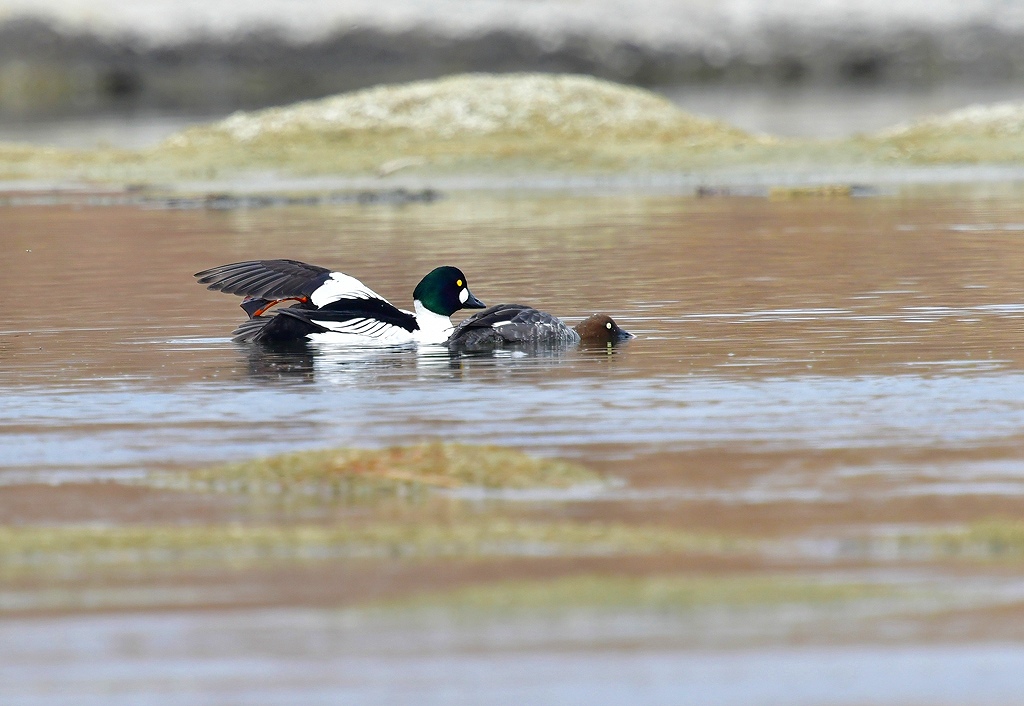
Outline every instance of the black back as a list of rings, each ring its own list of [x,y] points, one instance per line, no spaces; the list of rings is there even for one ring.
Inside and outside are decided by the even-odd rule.
[[[558,318],[546,312],[522,304],[500,304],[476,313],[459,323],[448,340],[449,347],[469,349],[510,344],[569,344],[578,341],[578,336]]]

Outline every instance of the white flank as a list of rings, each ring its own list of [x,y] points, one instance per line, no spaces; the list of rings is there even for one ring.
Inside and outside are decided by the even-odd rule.
[[[367,299],[378,299],[386,301],[379,295],[371,290],[355,278],[340,272],[332,272],[327,280],[313,292],[310,298],[312,303],[318,308],[343,298]]]
[[[417,299],[414,304],[416,318],[420,328],[414,333],[416,341],[421,344],[440,344],[445,342],[451,334],[454,327],[449,317],[432,312],[422,305]]]
[[[308,334],[307,338],[312,341],[356,347],[386,346],[408,344],[417,340],[412,333],[402,328],[374,320],[361,319],[342,323],[319,321],[313,320],[313,322],[332,330],[328,332]]]

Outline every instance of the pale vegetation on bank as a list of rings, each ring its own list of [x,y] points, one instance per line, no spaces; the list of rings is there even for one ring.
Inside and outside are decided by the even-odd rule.
[[[240,112],[218,122],[186,129],[153,149],[138,151],[107,149],[76,151],[0,144],[0,178],[76,180],[142,184],[165,180],[210,180],[248,174],[365,176],[382,177],[399,171],[426,174],[634,173],[687,171],[737,167],[783,170],[794,165],[813,166],[990,163],[1024,162],[1024,105],[1012,103],[973,107],[873,134],[835,141],[787,140],[748,133],[722,122],[689,114],[652,92],[583,76],[535,74],[469,74],[399,85],[389,85],[253,112]]]

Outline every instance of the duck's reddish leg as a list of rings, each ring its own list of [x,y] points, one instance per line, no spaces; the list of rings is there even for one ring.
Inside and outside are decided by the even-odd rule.
[[[254,318],[261,315],[275,305],[285,301],[296,301],[301,303],[305,303],[309,301],[308,297],[288,297],[272,300],[248,296],[244,298],[240,305],[250,318]]]

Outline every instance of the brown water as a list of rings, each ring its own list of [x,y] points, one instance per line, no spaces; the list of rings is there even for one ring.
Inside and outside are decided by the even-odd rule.
[[[494,443],[582,461],[618,479],[610,488],[557,497],[523,496],[517,513],[598,522],[646,523],[777,539],[772,556],[638,559],[510,557],[470,561],[329,562],[286,569],[201,571],[169,576],[0,585],[0,695],[4,704],[323,703],[424,703],[1013,703],[1024,680],[1024,571],[1015,563],[967,563],[903,555],[881,540],[898,528],[944,527],[996,517],[1017,518],[1024,507],[1024,257],[1024,196],[986,198],[944,196],[848,199],[680,198],[458,195],[430,204],[212,210],[56,205],[0,208],[0,392],[0,519],[6,525],[184,523],[252,517],[228,500],[145,490],[129,483],[144,472],[330,445],[386,445],[428,438]],[[458,264],[467,274],[474,293],[488,304],[521,300],[572,320],[605,310],[638,338],[619,350],[451,359],[445,353],[400,350],[273,357],[229,343],[239,300],[197,287],[190,274],[213,265],[258,257],[290,257],[343,269],[404,308],[419,277],[438,263]],[[503,579],[544,579],[588,573],[641,576],[682,573],[734,576],[800,575],[920,587],[928,597],[881,613],[835,612],[811,605],[666,618],[634,611],[547,620],[497,618],[469,625],[421,616],[404,621],[357,612],[366,600]],[[306,509],[316,521],[344,521],[345,511]],[[260,517],[287,523],[296,518],[276,511]]]

